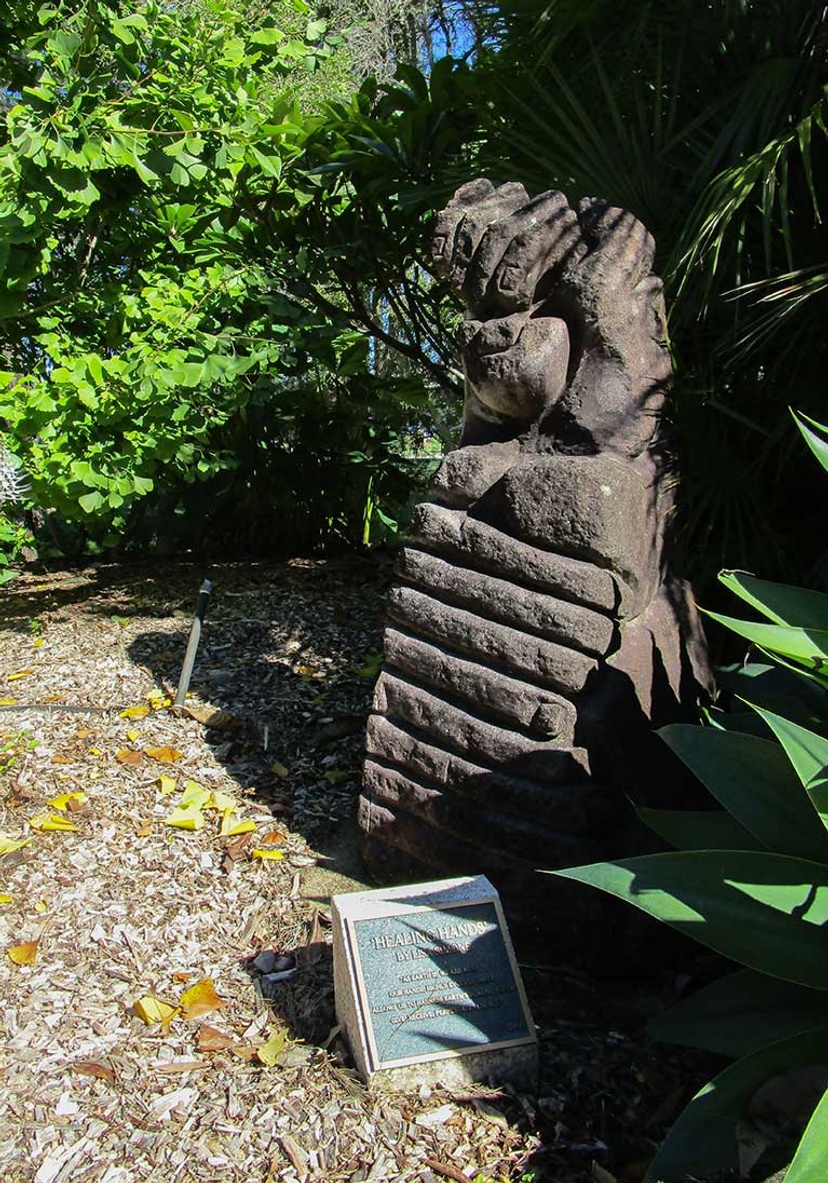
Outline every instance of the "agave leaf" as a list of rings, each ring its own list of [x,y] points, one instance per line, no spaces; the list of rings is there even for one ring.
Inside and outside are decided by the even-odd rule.
[[[828,662],[828,630],[750,622],[704,610],[706,615],[731,631],[766,650],[799,661],[809,663],[819,668]]]
[[[828,717],[828,693],[825,688],[799,670],[777,664],[772,665],[756,662],[752,662],[743,667],[719,671],[717,677],[719,687],[745,700],[805,725],[816,721],[818,717]]]
[[[718,576],[722,584],[777,625],[794,625],[806,629],[828,630],[828,595],[815,591],[756,578],[743,572],[723,571]]]
[[[618,897],[720,953],[758,971],[788,981],[828,991],[828,948],[822,926],[828,919],[828,865],[766,852],[728,851],[689,851],[654,855],[547,872],[588,884]]]
[[[774,741],[742,733],[683,724],[671,724],[657,732],[729,813],[765,846],[778,852],[828,863],[828,844],[824,831],[816,825],[812,807],[785,752]]]
[[[746,1055],[770,1044],[828,1024],[824,992],[793,984],[750,970],[741,970],[722,977],[649,1021],[646,1029],[653,1038],[708,1050],[734,1058]]]
[[[797,1149],[795,1156],[785,1176],[785,1183],[812,1183],[816,1180],[822,1180],[828,1177],[828,1090],[826,1090],[812,1115]]]
[[[662,810],[640,807],[637,814],[648,827],[677,849],[733,849],[756,850],[767,849],[729,813],[723,810],[694,811],[686,810]]]
[[[811,450],[824,469],[828,472],[828,442],[823,437],[828,434],[828,428],[800,412],[791,412],[799,429]]]
[[[787,1070],[821,1062],[828,1056],[828,1029],[808,1032],[773,1044],[740,1060],[726,1069],[706,1085],[691,1101],[674,1124],[647,1171],[644,1183],[672,1183],[686,1174],[706,1176],[720,1169],[738,1169],[738,1151],[735,1127],[749,1101],[760,1086],[774,1076]],[[811,1183],[824,1176],[819,1173],[801,1177],[801,1183]]]
[[[754,707],[778,738],[819,815],[826,829],[828,829],[828,739],[772,712],[758,707]]]

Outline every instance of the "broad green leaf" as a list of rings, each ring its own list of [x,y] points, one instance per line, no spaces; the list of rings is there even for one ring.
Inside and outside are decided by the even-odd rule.
[[[745,621],[705,610],[706,615],[738,635],[768,651],[799,661],[810,663],[819,668],[828,661],[828,630],[820,629],[791,627]]]
[[[756,578],[743,572],[724,571],[719,574],[719,580],[732,592],[777,624],[797,626],[801,628],[828,630],[828,594]]]
[[[789,718],[806,726],[814,722],[820,717],[828,717],[828,691],[808,676],[803,676],[803,672],[779,664],[751,663],[746,666],[718,671],[717,680],[720,688],[744,700]]]
[[[756,850],[767,849],[731,815],[723,810],[694,811],[686,810],[663,810],[640,807],[638,811],[639,816],[648,827],[677,849],[733,849]]]
[[[779,852],[828,863],[828,842],[823,829],[816,825],[813,809],[783,749],[771,740],[752,735],[682,724],[672,724],[657,732],[728,812],[766,847]]]
[[[812,1115],[797,1149],[795,1156],[785,1176],[785,1183],[820,1183],[828,1177],[828,1090],[826,1090]]]
[[[594,886],[632,904],[718,952],[760,972],[818,989],[828,990],[828,948],[822,926],[828,919],[828,866],[807,860],[762,852],[726,851],[694,851],[662,854],[547,872]]]
[[[774,713],[758,707],[753,707],[775,733],[792,764],[800,780],[822,820],[824,826],[828,829],[828,739]]]
[[[83,510],[87,513],[94,513],[104,502],[104,498],[99,491],[95,490],[91,492],[83,495],[78,498],[78,503]]]
[[[673,1126],[647,1171],[644,1183],[676,1183],[686,1174],[705,1176],[724,1169],[739,1169],[736,1126],[749,1102],[759,1087],[772,1077],[790,1069],[821,1062],[828,1057],[828,1029],[801,1035],[774,1044],[740,1060],[713,1079],[693,1098]],[[820,1183],[820,1177],[814,1175],[807,1183]]]
[[[828,442],[824,437],[828,432],[825,426],[799,412],[792,412],[799,429],[809,447],[823,468],[828,472]]]
[[[790,1038],[804,1031],[828,1025],[825,993],[749,970],[741,970],[722,977],[651,1020],[647,1026],[648,1033],[656,1039],[704,1049],[735,1058],[751,1053],[778,1040]]]

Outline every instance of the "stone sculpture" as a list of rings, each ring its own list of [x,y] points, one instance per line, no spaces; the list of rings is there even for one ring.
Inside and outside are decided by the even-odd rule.
[[[433,502],[417,507],[413,544],[403,551],[388,603],[384,669],[379,679],[368,727],[364,790],[359,809],[369,866],[398,878],[431,869],[489,873],[509,901],[537,887],[535,868],[568,865],[618,852],[618,827],[626,796],[660,788],[659,753],[651,729],[693,712],[707,678],[702,635],[686,588],[670,576],[665,560],[673,502],[672,479],[662,436],[661,413],[671,374],[661,281],[651,273],[655,245],[644,227],[629,213],[587,200],[574,212],[560,193],[548,192],[530,201],[522,186],[477,180],[461,188],[437,220],[434,261],[469,307],[461,338],[467,393],[461,447],[446,456],[433,484]]]

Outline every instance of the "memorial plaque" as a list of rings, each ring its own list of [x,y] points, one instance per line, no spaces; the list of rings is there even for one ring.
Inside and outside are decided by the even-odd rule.
[[[529,1082],[536,1065],[536,1037],[499,899],[488,879],[477,877],[334,897],[334,949],[338,1016],[360,1070],[367,1080],[393,1087],[438,1080],[458,1082],[490,1078]]]

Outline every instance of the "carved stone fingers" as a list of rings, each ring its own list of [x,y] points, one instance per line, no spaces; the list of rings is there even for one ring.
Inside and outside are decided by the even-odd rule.
[[[586,252],[577,218],[561,193],[548,191],[506,217],[490,224],[483,235],[466,272],[463,291],[471,311],[478,316],[502,316],[529,309],[534,303],[539,282],[548,271],[560,269],[569,259],[581,257]]]
[[[438,217],[434,239],[434,264],[440,272],[447,275],[456,291],[461,291],[468,267],[482,238],[491,224],[503,219],[528,202],[529,198],[524,187],[517,183],[507,184],[495,189],[488,180],[480,179],[461,187],[447,207]]]

